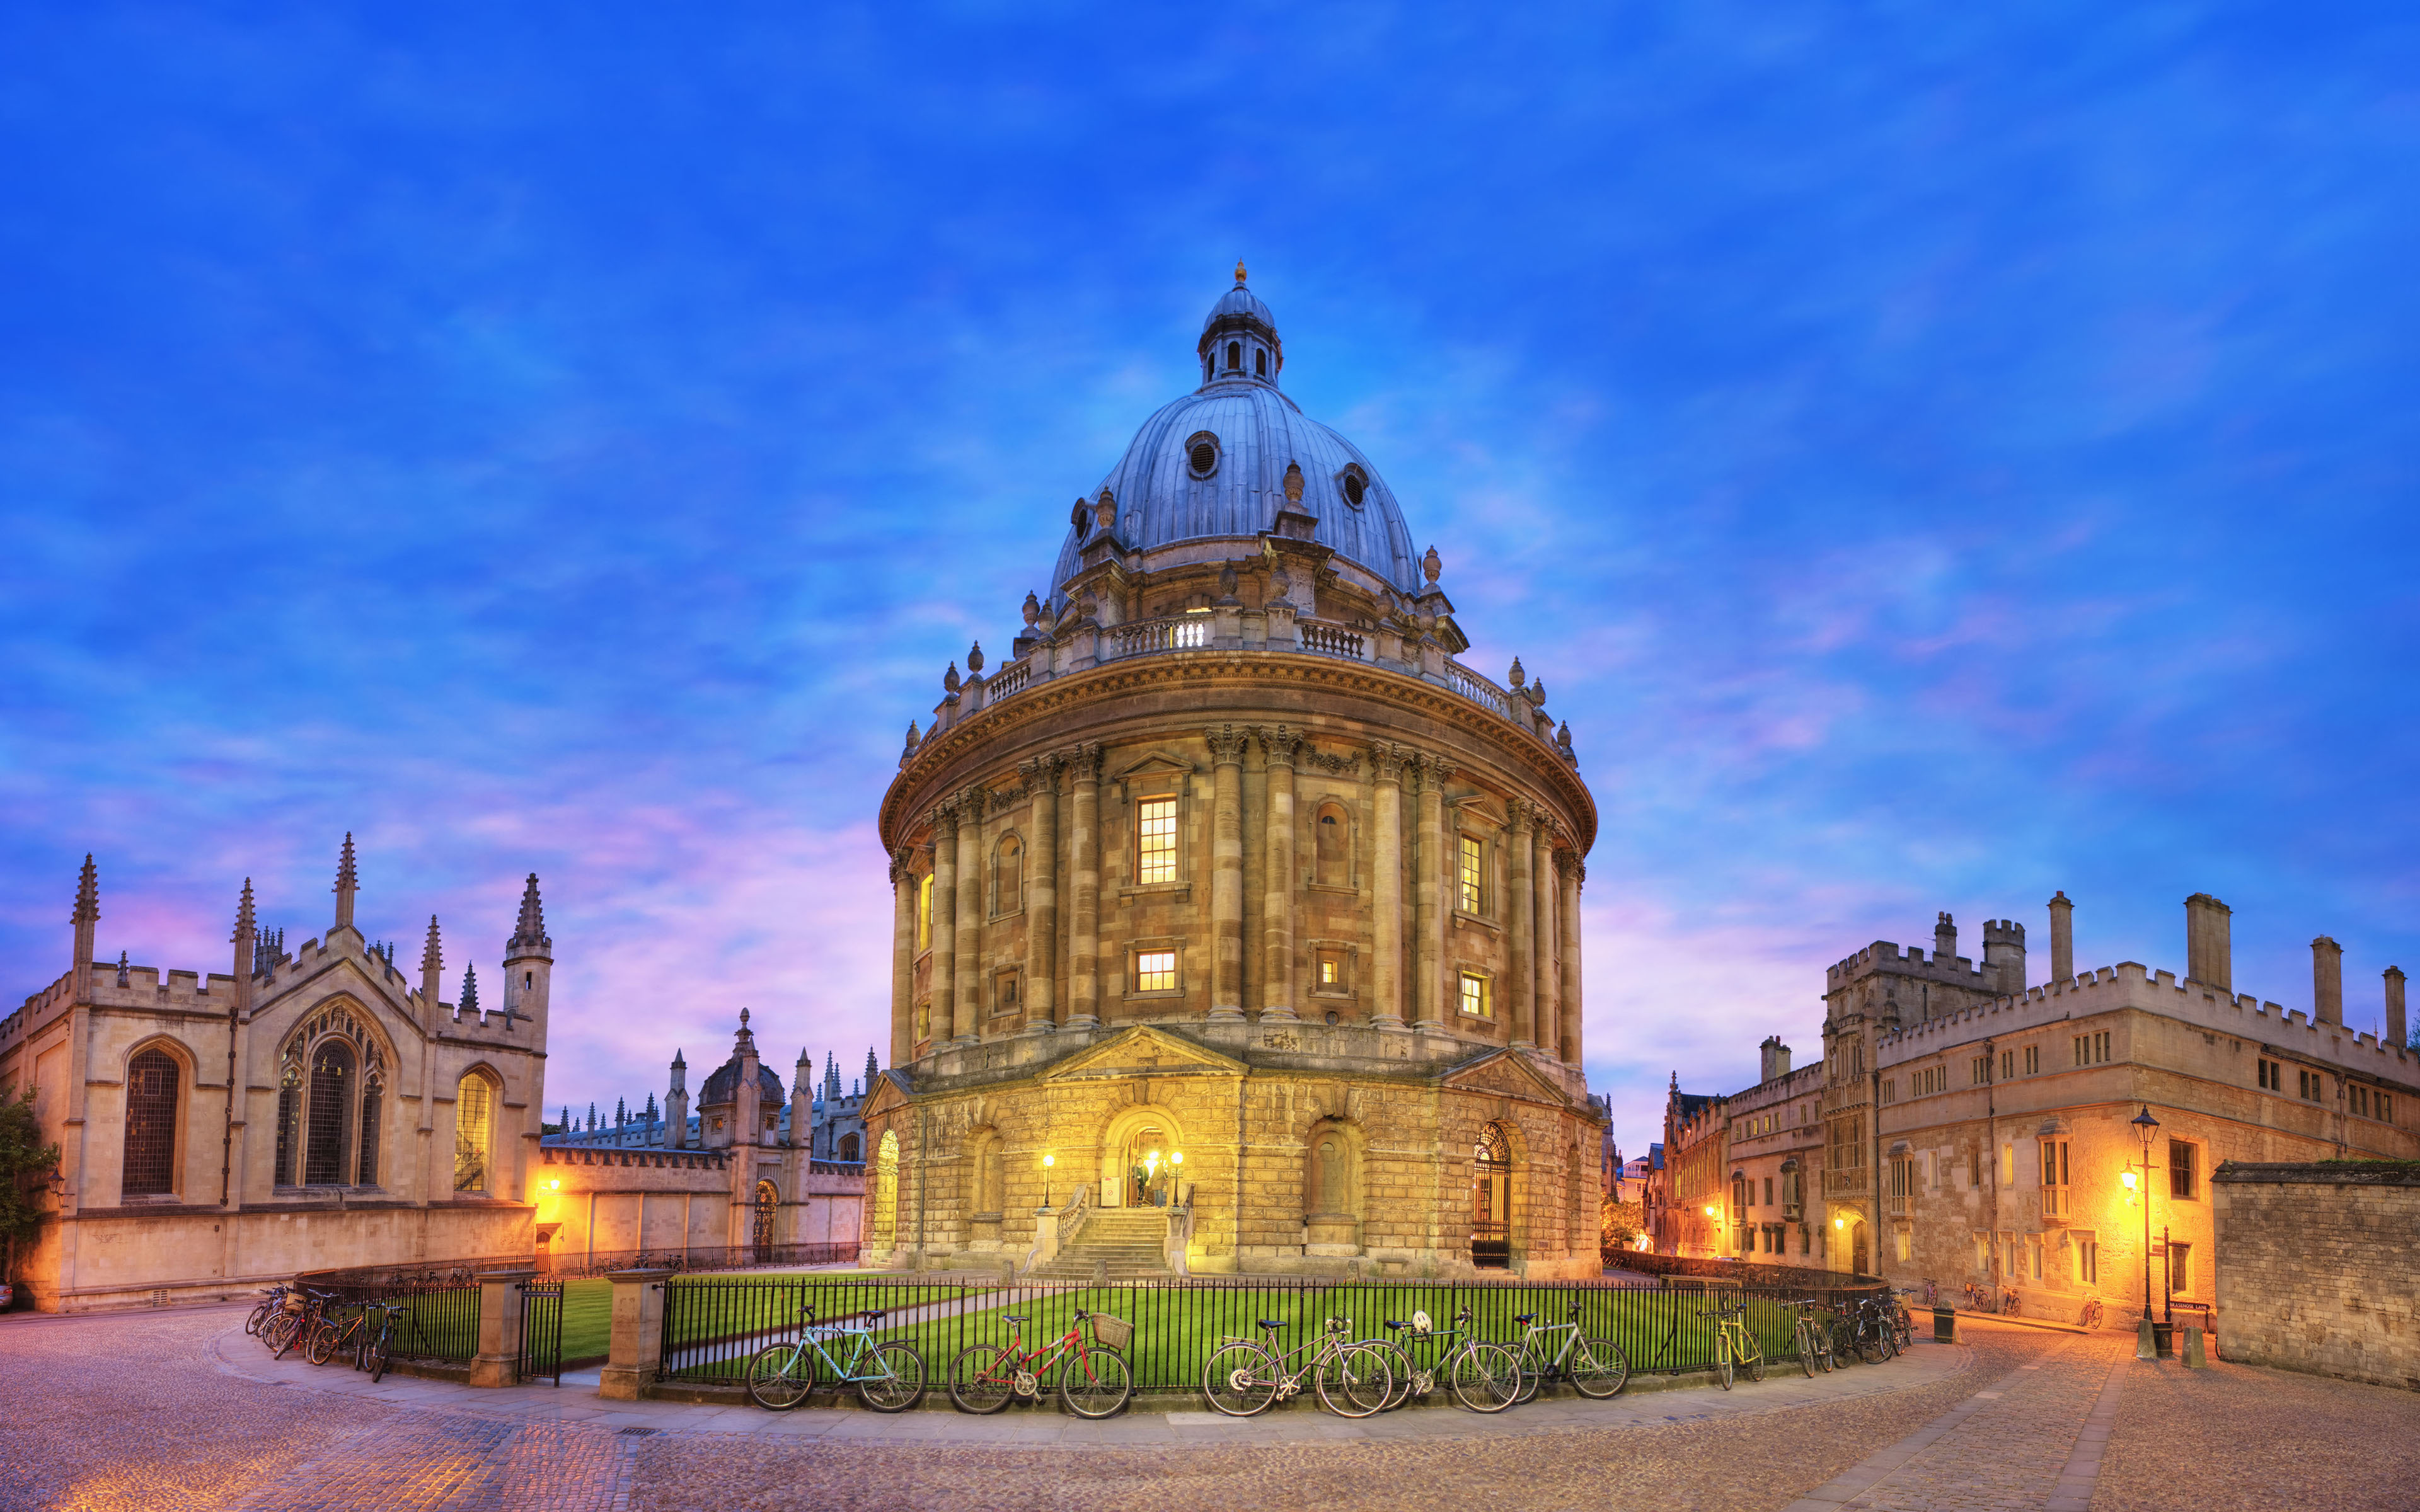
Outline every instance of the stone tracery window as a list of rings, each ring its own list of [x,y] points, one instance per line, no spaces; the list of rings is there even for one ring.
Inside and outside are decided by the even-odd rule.
[[[155,1046],[136,1054],[130,1062],[126,1081],[126,1110],[121,1190],[123,1196],[161,1196],[173,1194],[176,1186],[174,1164],[182,1077],[179,1063],[164,1050]]]
[[[377,1185],[381,1153],[380,1131],[387,1070],[380,1042],[348,1006],[324,1009],[296,1027],[280,1052],[274,1181],[279,1186]]]
[[[456,1107],[457,1155],[454,1190],[464,1193],[492,1192],[491,1176],[495,1091],[489,1080],[476,1071],[465,1074],[458,1085]]]

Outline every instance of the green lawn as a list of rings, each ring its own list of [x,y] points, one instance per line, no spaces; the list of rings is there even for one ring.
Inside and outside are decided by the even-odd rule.
[[[1577,1298],[1583,1334],[1615,1341],[1637,1372],[1704,1369],[1713,1358],[1714,1324],[1697,1314],[1728,1300],[1693,1292],[1425,1284],[1268,1288],[1242,1286],[1088,1288],[1058,1291],[818,1278],[769,1285],[722,1280],[711,1305],[681,1308],[684,1335],[690,1340],[731,1339],[733,1347],[678,1370],[688,1379],[737,1377],[754,1345],[735,1335],[770,1332],[795,1319],[799,1302],[812,1294],[823,1318],[837,1319],[878,1307],[891,1310],[879,1336],[905,1338],[924,1357],[929,1380],[939,1386],[959,1351],[972,1343],[1007,1343],[1013,1329],[1001,1314],[1023,1316],[1023,1341],[1030,1348],[1065,1334],[1078,1308],[1112,1314],[1135,1325],[1133,1342],[1125,1351],[1140,1388],[1184,1389],[1198,1383],[1202,1365],[1225,1337],[1257,1337],[1259,1319],[1281,1320],[1279,1349],[1291,1350],[1315,1339],[1326,1318],[1350,1318],[1356,1338],[1381,1335],[1385,1321],[1425,1310],[1436,1330],[1450,1329],[1455,1313],[1468,1304],[1481,1338],[1517,1344],[1525,1331],[1515,1315],[1535,1312],[1539,1323],[1563,1323]],[[1779,1303],[1750,1299],[1747,1319],[1770,1359],[1783,1359],[1792,1341],[1792,1313]]]

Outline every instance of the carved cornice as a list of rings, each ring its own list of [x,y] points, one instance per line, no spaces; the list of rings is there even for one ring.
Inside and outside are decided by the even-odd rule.
[[[1249,738],[1249,727],[1240,728],[1232,724],[1224,724],[1206,731],[1205,735],[1215,764],[1240,764]]]
[[[1452,767],[1489,786],[1483,773],[1498,765],[1507,779],[1528,782],[1555,795],[1576,820],[1592,831],[1597,815],[1593,796],[1553,743],[1444,687],[1398,671],[1302,653],[1206,650],[1129,658],[1054,677],[925,738],[886,793],[879,819],[886,835],[906,821],[904,805],[925,785],[918,779],[977,753],[1129,693],[1167,694],[1173,685],[1193,699],[1211,697],[1214,684],[1247,685],[1240,700],[1249,702],[1249,685],[1359,697],[1426,716],[1477,742],[1490,755],[1476,767],[1467,754],[1450,759]],[[1099,748],[1088,742],[1076,749],[1094,748],[1094,773],[1099,773]]]

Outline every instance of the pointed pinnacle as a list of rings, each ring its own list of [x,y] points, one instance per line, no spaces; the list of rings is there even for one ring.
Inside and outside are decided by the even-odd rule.
[[[87,853],[81,871],[74,915],[70,922],[96,922],[100,916],[98,905],[97,872],[92,855]]]
[[[349,830],[345,836],[340,856],[340,862],[334,890],[340,892],[358,887],[354,843],[352,834]]]
[[[433,973],[442,970],[442,963],[440,930],[438,917],[432,913],[429,923],[421,968],[426,973]]]
[[[246,877],[241,890],[232,940],[240,942],[256,933],[256,922],[254,895],[251,879]]]

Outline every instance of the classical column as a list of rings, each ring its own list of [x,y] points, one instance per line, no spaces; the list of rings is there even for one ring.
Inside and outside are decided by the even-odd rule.
[[[960,792],[955,883],[954,986],[954,1038],[958,1044],[973,1043],[980,1038],[982,954],[982,929],[984,918],[982,847],[984,817],[987,795],[980,786],[971,786]]]
[[[956,938],[958,801],[953,796],[937,805],[930,822],[934,839],[933,882],[930,902],[928,972],[929,988],[927,1041],[937,1045],[949,1041],[954,1024]]]
[[[1542,806],[1533,837],[1532,876],[1534,898],[1532,916],[1535,938],[1532,961],[1535,988],[1534,1001],[1538,1045],[1553,1058],[1560,1059],[1560,956],[1557,926],[1559,908],[1553,825]]]
[[[1425,752],[1416,759],[1419,796],[1415,896],[1415,1028],[1441,1032],[1444,1023],[1442,919],[1443,889],[1450,885],[1442,815],[1444,781],[1451,766],[1439,755]]]
[[[1575,1066],[1581,1062],[1583,996],[1581,987],[1580,888],[1585,868],[1575,851],[1566,856],[1561,872],[1561,909],[1559,934],[1562,956],[1561,1025],[1561,1059]]]
[[[1038,1030],[1055,1028],[1055,981],[1058,915],[1056,866],[1058,850],[1057,779],[1062,759],[1053,752],[1021,765],[1031,798],[1031,830],[1025,848],[1027,860],[1025,995],[1027,1028]]]
[[[1103,755],[1100,746],[1087,743],[1075,748],[1070,759],[1073,771],[1073,814],[1071,834],[1072,905],[1067,1015],[1063,1026],[1076,1030],[1100,1027],[1098,994],[1099,782]]]
[[[1232,725],[1222,725],[1205,733],[1214,764],[1211,903],[1213,943],[1210,1019],[1238,1020],[1242,1019],[1243,865],[1241,798],[1241,764],[1247,733]]]
[[[1511,825],[1506,850],[1508,909],[1507,970],[1512,996],[1511,1044],[1515,1047],[1533,1047],[1536,1041],[1532,965],[1535,956],[1534,890],[1531,876],[1534,824],[1531,807],[1526,799],[1514,798],[1509,806]]]
[[[893,970],[892,983],[892,1066],[907,1066],[913,1057],[912,967],[915,946],[918,878],[912,867],[913,850],[903,846],[895,852],[889,870],[894,891]]]
[[[1404,1027],[1403,979],[1404,936],[1402,784],[1404,766],[1412,754],[1406,748],[1382,742],[1372,749],[1374,774],[1372,879],[1373,960],[1371,971],[1373,1023],[1377,1028],[1401,1030]]]
[[[1282,724],[1257,732],[1264,753],[1267,797],[1264,845],[1265,891],[1263,911],[1264,939],[1263,1021],[1295,1021],[1294,895],[1296,883],[1295,854],[1295,760],[1301,737]]]

